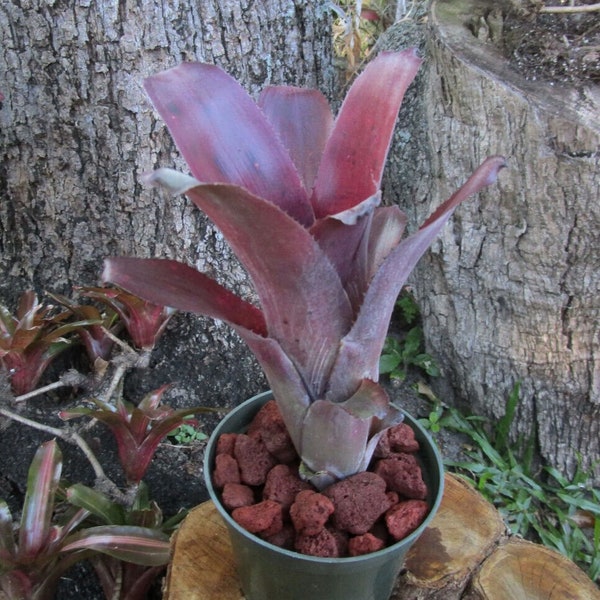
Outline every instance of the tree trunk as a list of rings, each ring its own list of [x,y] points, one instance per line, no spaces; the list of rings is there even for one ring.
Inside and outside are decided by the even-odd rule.
[[[145,0],[56,2],[37,0],[6,0],[0,9],[0,86],[6,100],[0,114],[0,299],[11,304],[26,287],[70,294],[71,285],[96,285],[104,256],[117,255],[175,258],[201,268],[240,292],[249,292],[248,279],[226,246],[221,236],[184,197],[172,198],[165,193],[142,186],[141,174],[161,166],[185,169],[161,120],[150,104],[141,85],[144,77],[188,60],[200,60],[220,65],[254,94],[266,85],[288,83],[319,88],[330,97],[336,81],[331,63],[330,22],[325,3],[306,0],[211,0],[196,2]],[[180,315],[171,327],[172,349],[159,349],[154,362],[171,366],[158,383],[187,376],[196,390],[186,390],[194,404],[205,399],[198,383],[220,380],[218,396],[240,400],[266,386],[248,352],[226,327]]]
[[[411,280],[423,313],[425,336],[430,350],[438,359],[445,375],[437,389],[444,400],[463,400],[477,413],[498,418],[504,413],[506,400],[514,385],[521,381],[521,399],[513,433],[530,436],[535,429],[543,458],[572,474],[580,451],[585,467],[600,459],[600,214],[598,198],[600,93],[597,84],[578,89],[523,80],[510,66],[494,45],[476,38],[468,25],[486,18],[496,3],[463,0],[432,3],[427,64],[421,79],[422,103],[414,110],[418,118],[397,136],[396,161],[406,160],[405,175],[416,164],[417,175],[429,171],[428,181],[404,181],[391,174],[388,178],[388,195],[407,211],[414,228],[457,187],[488,154],[505,154],[510,168],[500,173],[499,182],[460,207]],[[413,157],[413,140],[422,141]]]

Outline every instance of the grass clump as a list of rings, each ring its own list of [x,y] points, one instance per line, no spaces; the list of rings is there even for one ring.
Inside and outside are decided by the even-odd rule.
[[[593,486],[592,470],[578,467],[572,478],[567,477],[555,468],[537,464],[535,458],[535,435],[512,444],[508,434],[519,402],[519,385],[517,384],[507,399],[505,416],[496,423],[482,417],[464,415],[456,409],[445,405],[435,399],[432,411],[421,422],[434,433],[444,429],[465,435],[470,442],[463,449],[464,459],[444,461],[448,468],[472,484],[490,502],[494,504],[512,533],[534,541],[556,550],[580,566],[596,583],[600,583],[600,491]]]

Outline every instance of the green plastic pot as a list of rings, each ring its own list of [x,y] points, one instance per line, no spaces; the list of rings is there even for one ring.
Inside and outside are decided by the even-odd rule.
[[[443,493],[443,466],[441,456],[427,432],[407,413],[404,421],[411,426],[421,446],[419,454],[424,479],[430,492],[428,500],[431,510],[423,523],[412,533],[404,539],[379,551],[362,556],[332,559],[309,556],[277,547],[248,532],[236,523],[222,505],[219,495],[212,485],[211,474],[214,468],[217,441],[220,435],[226,433],[243,433],[259,409],[273,397],[271,392],[265,392],[254,397],[241,404],[224,418],[211,435],[207,446],[204,465],[207,487],[211,498],[225,522],[229,532],[241,587],[247,600],[388,600],[408,550],[425,529],[438,509]]]

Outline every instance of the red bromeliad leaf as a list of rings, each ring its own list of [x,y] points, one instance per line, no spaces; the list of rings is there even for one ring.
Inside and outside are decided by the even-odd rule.
[[[406,226],[407,218],[405,214],[400,210],[398,206],[376,208],[371,225],[369,238],[367,280],[369,282],[383,261],[389,254],[400,242]]]
[[[119,289],[96,287],[78,287],[82,295],[95,299],[105,304],[118,314],[126,328],[134,344],[139,348],[145,350],[152,350],[175,311],[163,305],[152,303],[135,295],[131,294]]]
[[[198,180],[209,183],[220,182],[238,185],[276,204],[301,223],[308,225],[314,218],[308,198],[294,164],[263,113],[237,81],[216,66],[198,63],[186,63],[146,79],[145,87],[154,105],[164,120],[193,174]]]
[[[103,553],[123,561],[146,566],[160,566],[168,563],[170,551],[169,537],[159,531],[141,527],[130,526],[108,525],[89,528],[81,532],[76,533],[68,537],[61,549],[61,553],[70,552],[77,550],[92,550]]]
[[[160,404],[162,400],[162,397],[167,390],[171,387],[171,384],[165,384],[159,388],[148,394],[142,399],[138,405],[138,409],[141,411],[149,411],[157,408]]]
[[[367,246],[365,242],[368,236],[372,215],[368,215],[358,220],[357,224],[347,225],[333,218],[319,219],[311,229],[311,233],[336,269],[353,308],[353,313],[356,313],[361,302],[364,290],[362,285],[357,285],[363,282],[367,260]],[[353,260],[347,260],[350,255]]]
[[[386,391],[374,381],[364,379],[357,391],[347,400],[341,404],[348,412],[357,417],[364,418],[373,419],[372,428],[369,435],[376,434],[381,426],[386,428],[403,421],[403,415],[402,411],[392,404]]]
[[[34,319],[38,310],[41,306],[38,302],[37,296],[34,291],[28,290],[23,293],[19,299],[16,313],[16,317],[19,322],[23,322],[25,327],[32,327]]]
[[[91,416],[109,427],[115,439],[120,462],[128,481],[135,482],[139,481],[147,469],[152,457],[140,452],[139,448],[143,440],[136,439],[129,422],[129,416],[122,402],[118,402],[117,409],[111,408],[92,409],[80,407],[58,413],[61,419],[65,420],[84,415]],[[97,405],[103,405],[99,401],[94,400]]]
[[[403,421],[403,412],[391,403],[385,390],[375,382],[364,379],[356,393],[343,403],[334,403],[324,400],[320,400],[312,404],[307,412],[303,425],[301,452],[304,473],[320,490],[334,481],[367,469],[378,440],[384,430]],[[328,440],[326,444],[322,443],[324,439]]]
[[[271,86],[261,92],[258,103],[288,152],[302,180],[307,194],[311,193],[325,146],[333,125],[333,117],[327,100],[319,91],[289,86]]]
[[[312,201],[316,217],[320,218],[346,210],[376,193],[380,187],[381,178],[397,115],[405,92],[415,76],[421,62],[413,49],[398,53],[381,53],[355,81],[345,99],[335,122],[332,134],[325,149],[318,174]]]
[[[141,445],[147,433],[152,420],[163,419],[174,412],[172,408],[165,406],[160,410],[158,409],[164,393],[170,386],[170,384],[165,384],[158,389],[145,396],[140,402],[137,407],[131,407],[129,413],[129,424],[133,435],[140,445]]]
[[[130,432],[137,445],[141,445],[147,433],[151,421],[148,414],[144,411],[139,410],[134,406],[130,404],[127,407],[121,399],[117,399],[117,404],[118,414],[127,425]]]
[[[41,445],[37,451],[29,469],[27,484],[19,533],[19,552],[21,556],[34,558],[45,546],[48,541],[51,520],[54,508],[54,500],[62,469],[62,454],[54,439]]]
[[[298,369],[276,340],[259,336],[249,331],[235,328],[237,332],[247,344],[261,365],[270,384],[275,398],[276,398],[285,423],[296,448],[300,447],[304,416],[313,398],[311,391],[307,386]]]
[[[343,340],[339,354],[329,382],[328,397],[333,400],[340,400],[354,392],[363,379],[377,380],[379,359],[395,302],[408,277],[418,261],[447,222],[457,205],[469,196],[495,181],[498,171],[506,165],[504,157],[492,156],[485,160],[461,188],[433,214],[435,219],[426,219],[424,227],[403,241],[387,256],[371,282],[358,317],[350,332]]]
[[[496,181],[498,173],[501,169],[506,167],[506,159],[502,156],[495,155],[487,158],[468,179],[462,187],[458,190],[432,213],[421,226],[420,229],[426,228],[446,215],[451,215],[454,209],[462,202],[485,187],[492,184]]]
[[[353,308],[353,313],[358,312],[368,281],[367,274],[369,233],[375,208],[380,202],[382,193],[378,192],[374,195],[346,211],[316,221],[310,232],[336,268]]]
[[[194,269],[176,261],[165,259],[143,259],[123,257],[113,257],[105,260],[102,280],[112,282],[133,293],[156,303],[174,307],[180,310],[198,313],[246,328],[266,336],[266,327],[262,313],[258,308],[240,298],[210,278]]]
[[[298,367],[316,397],[321,393],[327,375],[333,363],[339,341],[348,330],[352,321],[352,310],[338,275],[325,254],[306,229],[273,204],[238,187],[201,185],[187,191],[188,196],[219,228],[236,255],[248,271],[258,295],[267,325],[269,336],[277,340]]]
[[[61,419],[66,420],[84,415],[92,417],[109,427],[117,443],[119,460],[129,482],[137,483],[143,478],[159,444],[168,434],[185,422],[186,417],[203,412],[219,412],[214,408],[197,407],[175,410],[168,406],[158,407],[162,395],[168,386],[164,386],[143,399],[137,407],[119,399],[115,407],[94,398],[97,409],[79,407],[58,413]]]
[[[296,364],[316,397],[321,393],[327,375],[335,357],[339,341],[349,329],[352,321],[352,309],[337,273],[310,233],[295,220],[269,201],[258,197],[238,186],[218,185],[200,185],[182,190],[219,228],[237,256],[250,274],[259,298],[270,336],[278,341]],[[143,267],[123,268],[129,259],[107,259],[103,278],[147,298],[154,298],[165,291],[154,273],[146,272],[151,277],[145,277]],[[189,291],[190,299],[202,294],[202,300],[210,301],[202,288],[191,288],[189,280],[171,278],[164,286],[173,290],[180,286]],[[196,312],[213,316],[201,307],[197,306]],[[176,307],[191,310],[178,303]],[[175,291],[172,300],[178,299]]]
[[[299,451],[304,465],[303,472],[315,486],[321,489],[338,480],[358,472],[363,461],[364,451],[368,441],[371,423],[370,419],[357,417],[348,412],[342,405],[318,399],[310,405],[304,420],[301,445]]]

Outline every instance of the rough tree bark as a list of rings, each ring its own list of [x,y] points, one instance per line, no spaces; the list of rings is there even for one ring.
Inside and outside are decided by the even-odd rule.
[[[26,287],[68,293],[73,284],[96,285],[103,257],[110,255],[173,257],[205,269],[239,291],[248,292],[248,280],[219,235],[185,198],[173,198],[141,184],[139,175],[162,165],[183,168],[164,125],[149,103],[141,86],[144,77],[187,60],[201,60],[221,65],[254,94],[266,84],[288,83],[319,88],[331,97],[336,79],[331,64],[330,17],[324,2],[304,0],[214,0],[186,2],[179,0],[114,0],[102,1],[8,0],[0,5],[0,88],[5,97],[0,122],[0,299],[11,304]],[[233,397],[236,402],[266,385],[251,357],[225,326],[179,315],[170,330],[170,349],[159,348],[154,362],[170,366],[170,372],[161,371],[161,380],[177,379],[190,403],[203,403],[208,384],[221,400]],[[184,376],[196,389],[185,386]]]
[[[398,176],[391,170],[387,182],[388,197],[408,210],[413,228],[459,185],[487,154],[506,154],[510,168],[502,172],[498,183],[461,207],[416,272],[412,282],[423,313],[425,334],[430,351],[437,357],[446,374],[437,387],[442,399],[466,403],[476,413],[496,417],[503,415],[506,400],[516,382],[521,382],[521,400],[513,434],[530,435],[535,428],[543,457],[572,474],[580,451],[587,467],[600,458],[600,206],[598,199],[600,93],[597,84],[575,88],[523,80],[507,63],[493,44],[476,38],[468,25],[487,15],[496,3],[457,0],[451,2],[433,1],[426,64],[418,89],[424,101],[411,108],[414,119],[396,135],[395,164],[403,166]],[[425,182],[418,177],[428,171],[432,174]]]

